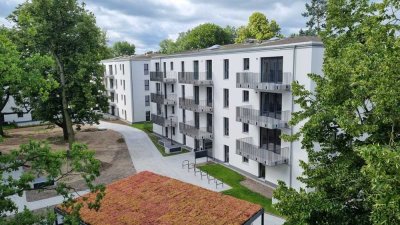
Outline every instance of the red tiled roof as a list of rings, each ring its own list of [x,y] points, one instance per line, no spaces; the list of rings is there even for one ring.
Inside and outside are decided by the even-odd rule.
[[[101,203],[100,211],[90,210],[86,207],[82,208],[80,212],[82,222],[92,225],[97,225],[160,224],[189,224],[193,225],[198,224],[243,224],[262,209],[261,206],[202,188],[170,178],[145,171],[121,180],[115,182],[107,186],[105,196]],[[89,197],[89,200],[94,198],[94,194],[90,193],[81,197],[80,200],[84,197]],[[58,210],[62,210],[62,206],[57,206]]]

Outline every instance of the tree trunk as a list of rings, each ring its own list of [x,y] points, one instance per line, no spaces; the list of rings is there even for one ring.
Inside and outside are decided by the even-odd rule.
[[[2,113],[0,113],[0,136],[4,136],[4,132],[3,128],[4,122],[4,114]]]
[[[70,115],[68,111],[68,102],[66,96],[66,83],[63,65],[61,63],[57,55],[53,53],[59,69],[61,86],[62,109],[63,119],[65,121],[65,125],[67,132],[69,146],[69,150],[73,149],[72,148],[72,144],[74,143],[74,133],[72,125],[72,121]]]
[[[65,118],[63,115],[63,122],[61,127],[63,131],[63,135],[64,141],[68,141],[68,132],[64,118]]]

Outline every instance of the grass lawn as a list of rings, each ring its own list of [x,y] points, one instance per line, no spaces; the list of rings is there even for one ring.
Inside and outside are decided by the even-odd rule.
[[[164,157],[167,156],[171,156],[179,154],[188,152],[189,151],[183,148],[182,148],[181,152],[174,153],[168,154],[165,151],[163,146],[159,144],[159,139],[153,132],[153,126],[152,122],[139,122],[141,123],[136,123],[132,124],[132,127],[139,129],[145,132],[149,137],[158,150]]]
[[[279,214],[275,208],[273,208],[271,199],[267,198],[260,194],[252,191],[239,183],[245,179],[245,177],[238,173],[226,167],[219,164],[207,164],[199,167],[200,169],[208,173],[212,176],[222,181],[233,188],[222,192],[224,194],[248,201],[262,206],[266,212],[268,212],[272,214],[279,215]]]

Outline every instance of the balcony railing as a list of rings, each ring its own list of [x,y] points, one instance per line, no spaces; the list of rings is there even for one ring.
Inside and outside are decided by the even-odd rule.
[[[197,85],[213,86],[213,79],[212,81],[213,74],[208,72],[179,72],[178,75],[178,82],[181,83]]]
[[[213,111],[213,103],[206,100],[200,100],[196,101],[193,97],[188,97],[186,98],[179,98],[179,106],[180,108],[196,112],[201,112],[212,113]]]
[[[167,83],[176,83],[176,75],[178,74],[171,72],[164,72],[156,71],[158,72],[152,71],[154,72],[150,72],[150,81],[155,81]]]
[[[283,92],[290,91],[291,87],[292,77],[292,73],[288,72],[283,73],[283,75],[281,79],[274,79],[277,81],[268,81],[268,79],[262,79],[262,77],[260,73],[248,72],[239,72],[241,73],[237,73],[236,80],[236,87],[239,88],[244,88],[253,89],[261,91],[276,92]]]
[[[151,114],[151,118],[152,122],[158,125],[165,127],[175,127],[177,124],[177,117],[173,116],[166,118],[161,115],[159,115]]]
[[[151,93],[151,102],[157,103],[159,104],[170,105],[174,105],[176,104],[176,100],[177,98],[176,94],[169,94],[165,95],[161,93],[157,94],[158,93]]]
[[[189,136],[195,139],[208,139],[212,140],[213,139],[213,135],[212,132],[208,132],[212,130],[213,129],[201,128],[196,128],[193,121],[191,121],[184,123],[180,122],[179,124],[179,128],[181,133],[187,136]]]
[[[288,164],[289,160],[290,148],[288,147],[281,148],[277,148],[274,150],[270,149],[266,146],[259,147],[259,146],[252,144],[252,138],[245,138],[241,139],[236,139],[236,154],[240,155],[263,164],[267,166],[274,166],[282,164]]]
[[[249,107],[236,107],[236,121],[250,124],[270,129],[280,129],[289,128],[288,122],[290,119],[291,114],[290,111],[284,111],[277,113],[269,113],[264,114],[259,110],[253,109]]]

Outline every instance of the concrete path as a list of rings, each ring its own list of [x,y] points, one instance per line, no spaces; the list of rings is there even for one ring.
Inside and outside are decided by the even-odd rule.
[[[158,174],[163,175],[183,181],[192,184],[214,191],[221,191],[229,189],[230,187],[226,185],[217,187],[212,181],[209,185],[207,178],[201,179],[199,172],[195,177],[193,170],[192,169],[189,173],[187,169],[182,169],[182,163],[184,160],[188,160],[193,163],[194,161],[194,153],[192,152],[177,155],[173,156],[163,157],[154,145],[145,132],[135,128],[124,125],[105,122],[101,121],[99,127],[101,128],[111,129],[120,133],[124,136],[131,158],[133,164],[137,172],[144,171],[150,171]],[[197,160],[197,163],[205,162],[206,158]]]

